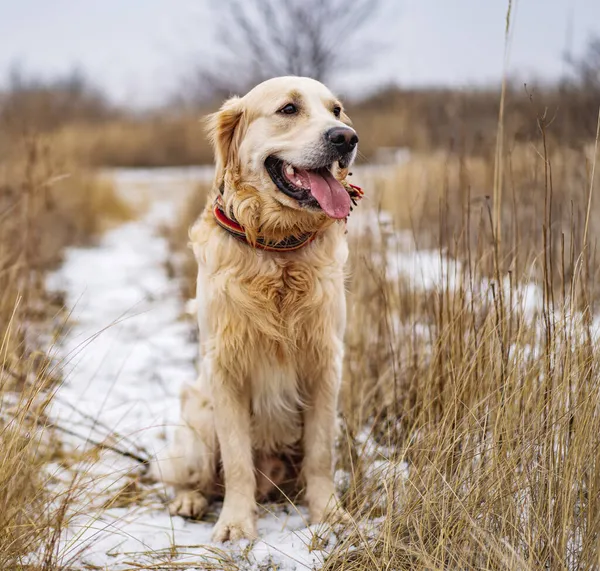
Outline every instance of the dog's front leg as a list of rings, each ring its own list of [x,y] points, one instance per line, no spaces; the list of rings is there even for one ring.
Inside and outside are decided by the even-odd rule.
[[[334,362],[318,368],[314,373],[314,380],[310,385],[310,401],[304,413],[304,433],[303,438],[304,454],[303,471],[306,487],[306,497],[309,509],[311,523],[319,523],[331,516],[336,520],[347,519],[347,514],[339,505],[333,479],[333,451],[335,442],[336,428],[337,400],[341,375],[341,355]]]
[[[256,537],[256,484],[253,464],[251,434],[250,399],[237,380],[230,379],[225,372],[215,371],[213,379],[213,392],[215,415],[215,425],[220,447],[224,473],[225,495],[222,511],[213,531],[213,540],[219,542]]]

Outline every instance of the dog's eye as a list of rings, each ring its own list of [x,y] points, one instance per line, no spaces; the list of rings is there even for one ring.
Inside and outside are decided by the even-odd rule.
[[[335,106],[333,109],[333,113],[336,118],[339,118],[341,114],[341,107],[339,106]]]
[[[288,104],[287,104],[279,110],[279,112],[285,114],[289,115],[294,114],[298,112],[297,106],[291,103],[290,103]]]

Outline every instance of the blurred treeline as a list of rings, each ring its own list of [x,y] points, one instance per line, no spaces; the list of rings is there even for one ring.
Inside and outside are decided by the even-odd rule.
[[[54,143],[60,145],[66,153],[91,166],[123,166],[142,167],[208,164],[213,157],[199,121],[204,114],[217,108],[226,91],[221,85],[207,90],[208,77],[204,78],[203,93],[190,93],[157,109],[143,112],[122,108],[112,103],[93,81],[80,72],[75,71],[67,76],[44,80],[14,72],[0,89],[0,158],[10,155],[13,142],[24,134],[52,134]],[[361,100],[354,99],[351,93],[342,93],[351,117],[360,135],[361,160],[377,162],[385,157],[385,149],[403,147],[425,152],[442,149],[473,155],[492,153],[496,143],[500,89],[499,85],[475,89],[407,89],[395,85],[383,86]],[[521,142],[537,138],[539,117],[544,117],[550,142],[554,139],[564,145],[577,147],[595,136],[600,100],[600,38],[592,38],[584,53],[568,62],[569,73],[557,83],[541,85],[527,85],[509,80],[506,92],[504,127],[506,140]]]

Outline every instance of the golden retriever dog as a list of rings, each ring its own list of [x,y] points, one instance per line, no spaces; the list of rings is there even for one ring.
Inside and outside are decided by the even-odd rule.
[[[282,480],[285,469],[280,454],[294,449],[302,451],[301,478],[312,523],[348,517],[338,505],[333,478],[333,454],[337,420],[337,402],[341,379],[346,311],[344,266],[348,255],[345,226],[357,189],[345,181],[356,155],[358,138],[339,100],[321,83],[304,77],[280,77],[263,82],[241,98],[230,98],[208,121],[208,130],[214,146],[216,165],[214,186],[206,208],[190,231],[191,245],[198,263],[197,308],[200,348],[199,380],[182,392],[182,426],[178,430],[168,459],[155,465],[155,474],[177,490],[170,508],[172,514],[200,518],[213,498],[224,493],[223,508],[212,535],[216,542],[256,537],[257,502]]]

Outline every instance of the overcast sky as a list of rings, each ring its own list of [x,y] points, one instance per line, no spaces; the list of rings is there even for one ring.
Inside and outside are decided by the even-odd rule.
[[[18,64],[25,72],[48,76],[66,72],[76,65],[119,102],[138,107],[159,103],[175,90],[195,60],[210,57],[210,13],[204,0],[0,0],[0,80],[6,78],[11,67]],[[368,88],[382,82],[394,81],[404,85],[485,83],[498,80],[502,71],[507,0],[388,0],[394,3],[393,15],[378,26],[380,35],[387,37],[388,51],[374,58],[368,69],[351,75],[341,70],[334,88]],[[557,77],[565,70],[561,55],[567,47],[579,54],[592,32],[600,33],[600,0],[516,0],[509,68],[525,81]]]

